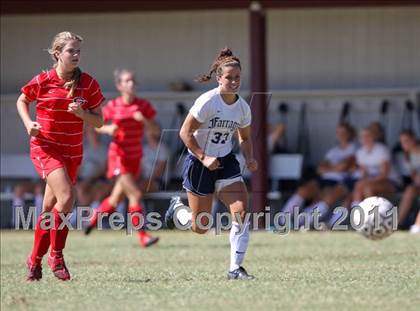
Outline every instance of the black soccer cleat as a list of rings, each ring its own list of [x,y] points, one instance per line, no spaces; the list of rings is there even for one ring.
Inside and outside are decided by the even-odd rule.
[[[228,280],[251,280],[256,278],[252,275],[249,275],[245,269],[242,266],[232,271],[229,271],[227,275]]]
[[[184,206],[179,196],[173,196],[170,201],[170,205],[165,214],[165,223],[167,228],[169,229],[173,229],[175,228],[175,224],[174,219],[176,212],[178,208]]]

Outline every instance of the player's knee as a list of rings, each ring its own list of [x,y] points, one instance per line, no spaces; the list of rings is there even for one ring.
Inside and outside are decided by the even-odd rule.
[[[63,208],[63,212],[67,212],[72,209],[73,205],[75,201],[75,193],[71,190],[67,191],[64,191],[61,193],[57,195],[57,200]]]

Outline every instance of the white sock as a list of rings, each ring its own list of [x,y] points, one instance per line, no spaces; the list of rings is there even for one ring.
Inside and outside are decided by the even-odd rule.
[[[419,234],[420,232],[420,225],[414,224],[410,227],[410,228],[409,232],[413,234]]]
[[[240,224],[236,222],[232,222],[232,225],[230,233],[231,254],[230,267],[230,271],[232,271],[239,268],[243,262],[248,245],[249,239],[249,222],[242,225],[243,229]]]

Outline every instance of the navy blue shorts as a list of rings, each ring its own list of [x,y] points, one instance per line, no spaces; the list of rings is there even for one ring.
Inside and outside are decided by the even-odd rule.
[[[335,180],[331,179],[327,179],[320,177],[319,176],[318,181],[319,183],[321,188],[333,187],[337,186],[342,183],[342,182]]]
[[[211,171],[202,164],[195,156],[188,154],[185,159],[183,169],[183,187],[187,190],[199,196],[205,196],[209,194],[213,194],[215,191],[215,184],[217,180],[230,179],[241,177],[240,165],[233,153],[230,153],[223,157],[219,157],[217,158],[220,164],[218,169]]]

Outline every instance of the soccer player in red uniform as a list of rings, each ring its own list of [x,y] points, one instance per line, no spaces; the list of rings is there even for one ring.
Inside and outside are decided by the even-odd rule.
[[[136,97],[135,89],[136,85],[134,73],[129,70],[115,70],[115,78],[116,86],[121,96],[110,101],[107,104],[102,110],[105,122],[109,121],[110,123],[97,130],[101,133],[107,134],[113,137],[112,141],[109,148],[107,177],[110,179],[116,177],[116,181],[110,196],[104,199],[91,217],[89,226],[84,230],[88,235],[97,224],[99,213],[111,214],[126,195],[129,201],[129,212],[132,224],[137,227],[140,223],[139,215],[143,209],[139,202],[143,194],[137,185],[136,180],[140,173],[140,166],[142,155],[142,140],[144,126],[149,131],[159,132],[159,128],[154,119],[156,112],[152,105],[146,100]],[[151,237],[142,227],[138,232],[140,246],[145,247],[153,245],[158,241],[158,237]]]
[[[21,89],[22,93],[17,100],[17,109],[30,137],[30,157],[39,175],[46,180],[46,185],[43,204],[43,213],[39,216],[35,229],[34,246],[31,254],[27,259],[28,281],[38,280],[42,278],[42,259],[51,244],[51,250],[48,259],[48,263],[56,277],[64,281],[70,279],[70,275],[64,261],[63,252],[69,228],[65,226],[61,229],[62,220],[61,216],[71,212],[75,201],[74,185],[76,181],[77,172],[82,160],[83,152],[83,123],[85,122],[97,128],[101,127],[103,123],[100,106],[104,98],[97,82],[89,75],[79,69],[81,37],[70,32],[61,32],[55,36],[49,51],[54,61],[54,68],[48,71],[40,73]],[[32,120],[29,111],[29,103],[36,101],[36,121]],[[46,212],[52,212],[52,218],[46,218]]]

